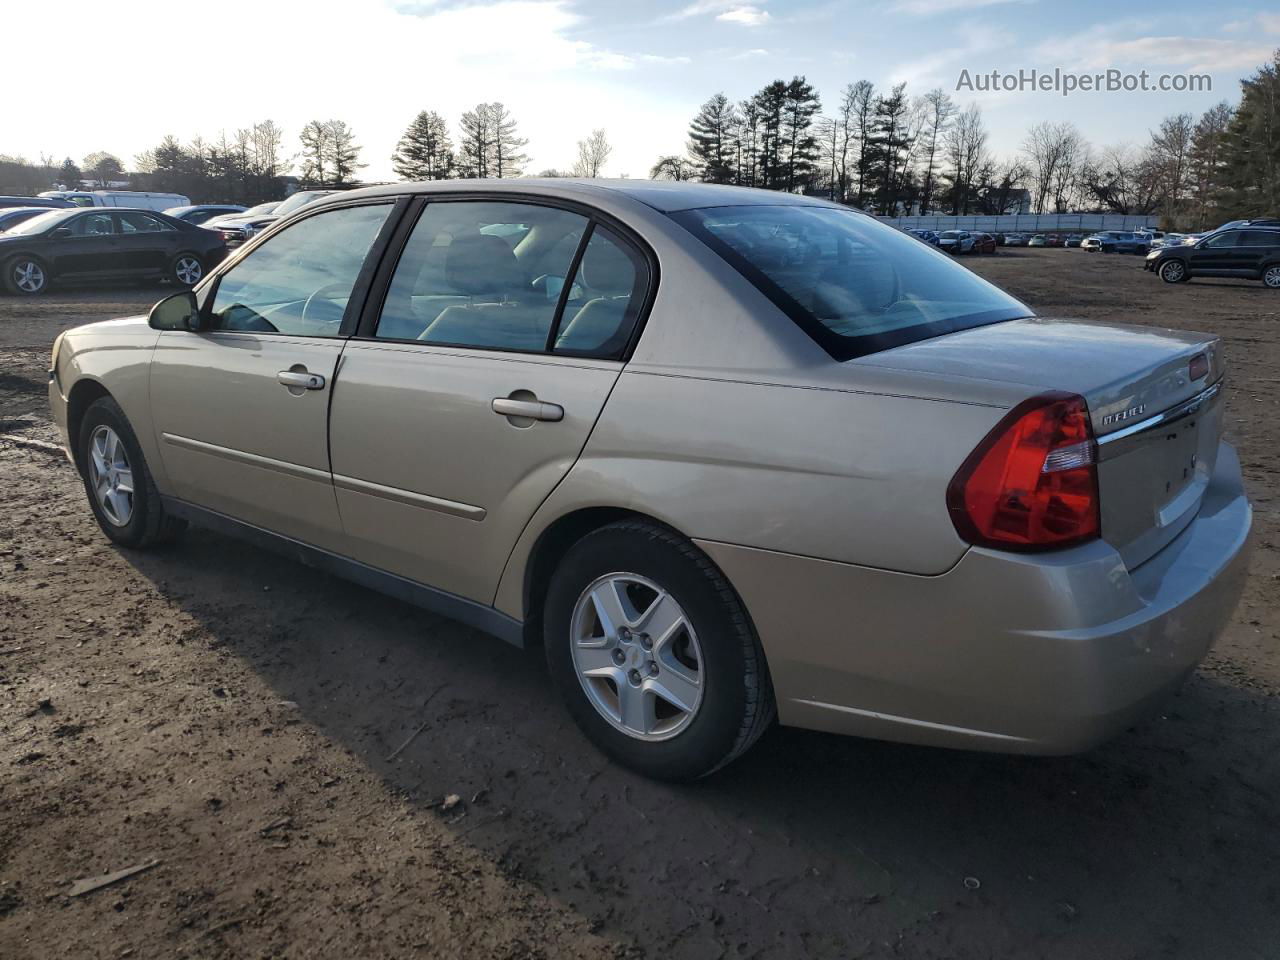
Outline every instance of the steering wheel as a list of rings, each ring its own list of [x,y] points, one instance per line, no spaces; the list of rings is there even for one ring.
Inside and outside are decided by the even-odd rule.
[[[327,323],[335,325],[340,324],[345,314],[345,307],[339,307],[334,298],[350,295],[351,287],[349,283],[333,282],[322,286],[307,297],[302,310],[301,321],[304,325],[308,322],[318,325]],[[319,316],[312,313],[322,313],[320,304],[327,304],[323,309],[330,311],[337,310],[337,316]]]

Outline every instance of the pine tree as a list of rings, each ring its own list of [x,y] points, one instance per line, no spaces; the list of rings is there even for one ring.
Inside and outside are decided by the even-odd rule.
[[[327,125],[329,137],[334,186],[340,186],[350,183],[355,172],[367,165],[359,162],[359,154],[362,148],[355,142],[354,133],[344,120],[330,120]]]
[[[777,80],[767,85],[752,98],[759,118],[759,128],[755,153],[757,160],[757,186],[767,189],[780,189],[783,175],[781,159],[781,144],[780,140],[784,109],[787,97],[787,85],[785,81]]]
[[[501,178],[520,177],[528,157],[520,151],[527,145],[528,141],[518,135],[517,122],[501,102],[493,102],[488,105],[491,127],[493,134],[490,168],[494,177]]]
[[[734,127],[738,122],[737,112],[723,93],[717,93],[704,103],[690,124],[688,153],[700,179],[709,183],[733,183],[736,177],[733,144]]]
[[[781,188],[789,193],[804,189],[812,180],[815,174],[818,145],[811,129],[816,115],[820,109],[820,100],[814,88],[801,76],[796,76],[786,86],[782,108],[780,128],[781,164]]]
[[[444,119],[434,111],[421,111],[414,119],[401,138],[392,159],[393,171],[404,180],[419,181],[445,179],[452,175],[454,166],[453,148]]]
[[[80,189],[81,173],[80,168],[74,163],[70,157],[66,157],[57,175],[58,183],[68,190],[76,190]]]
[[[1241,100],[1226,130],[1224,141],[1224,189],[1221,198],[1226,207],[1221,213],[1241,217],[1280,216],[1280,50],[1276,50],[1273,60],[1259,68],[1255,74],[1241,82]]]
[[[326,183],[326,173],[331,155],[330,132],[327,124],[316,119],[305,125],[299,135],[302,146],[302,164],[301,179],[304,184],[313,185],[322,185]]]

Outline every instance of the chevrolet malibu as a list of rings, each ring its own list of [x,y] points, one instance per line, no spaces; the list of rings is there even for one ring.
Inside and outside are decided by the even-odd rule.
[[[1146,716],[1197,667],[1242,591],[1251,519],[1235,451],[1222,441],[1225,358],[1214,336],[1045,318],[927,245],[865,215],[814,198],[699,184],[552,180],[395,185],[342,194],[310,205],[254,238],[195,287],[159,302],[149,315],[72,328],[54,343],[48,396],[100,528],[121,547],[144,548],[174,538],[190,522],[241,535],[515,643],[543,645],[552,683],[586,736],[616,760],[654,777],[695,779],[738,757],[773,723],[921,744],[1040,755],[1084,751]]]

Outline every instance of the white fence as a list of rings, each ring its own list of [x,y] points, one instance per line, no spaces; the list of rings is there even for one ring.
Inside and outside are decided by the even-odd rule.
[[[1135,216],[1112,214],[1037,214],[990,216],[919,216],[881,217],[883,221],[903,229],[928,229],[940,231],[954,229],[993,233],[1063,233],[1108,230],[1126,231],[1157,227],[1159,218],[1153,215]]]

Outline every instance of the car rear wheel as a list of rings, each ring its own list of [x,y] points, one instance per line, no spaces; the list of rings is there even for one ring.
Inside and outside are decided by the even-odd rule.
[[[1262,278],[1263,282],[1268,288],[1280,290],[1280,264],[1273,264],[1264,268]]]
[[[596,530],[571,547],[554,574],[547,594],[544,621],[545,652],[552,679],[574,720],[599,749],[620,763],[646,775],[667,780],[686,781],[705,776],[739,756],[763,733],[777,713],[763,653],[739,599],[724,577],[696,546],[667,529],[644,521],[624,521]]]
[[[176,283],[185,287],[192,287],[203,278],[204,274],[203,264],[197,256],[185,252],[176,257],[171,267],[171,279]]]
[[[1187,271],[1184,263],[1180,260],[1173,259],[1168,261],[1160,267],[1159,274],[1162,280],[1169,283],[1179,283],[1185,281],[1188,277]]]
[[[17,295],[38,295],[46,292],[49,284],[49,276],[46,268],[39,260],[29,257],[17,257],[7,263],[4,274],[5,287],[11,293]]]
[[[176,538],[186,526],[185,522],[167,515],[134,432],[119,405],[111,397],[101,397],[89,406],[79,428],[79,465],[90,506],[101,529],[114,543],[133,548],[144,548]]]

